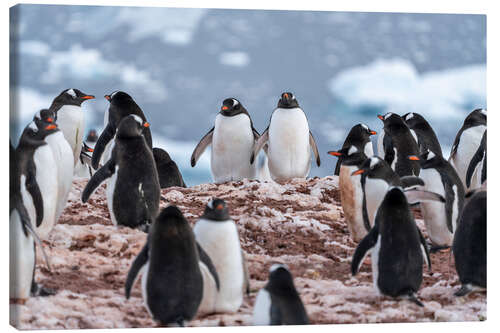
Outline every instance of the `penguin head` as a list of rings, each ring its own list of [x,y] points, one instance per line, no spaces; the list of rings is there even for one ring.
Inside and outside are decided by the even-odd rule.
[[[92,95],[86,94],[79,90],[74,88],[70,88],[63,91],[55,98],[52,104],[51,109],[53,109],[52,105],[53,106],[57,105],[61,106],[66,105],[70,105],[81,106],[82,103],[87,100],[96,98]]]
[[[433,152],[429,150],[426,150],[426,151],[418,156],[416,155],[412,155],[408,156],[408,159],[413,161],[417,161],[420,165],[422,169],[434,168],[442,164],[443,164],[443,159],[442,157],[437,155]]]
[[[247,112],[245,108],[243,106],[237,99],[233,98],[228,98],[224,100],[220,110],[220,113],[224,115],[225,116],[234,116],[238,114]]]
[[[161,239],[173,237],[177,237],[183,239],[186,235],[190,238],[189,233],[193,234],[188,222],[178,207],[174,205],[170,205],[162,210],[158,215],[149,232],[150,236],[157,237]]]
[[[393,186],[388,189],[388,190],[385,196],[381,205],[385,205],[385,207],[390,207],[391,211],[395,209],[399,209],[408,210],[408,202],[406,197],[402,188],[397,186]]]
[[[172,160],[169,154],[163,149],[156,147],[155,146],[152,150],[156,160],[158,164],[160,160],[161,162],[162,163],[166,163]]]
[[[290,92],[285,92],[281,94],[281,98],[278,102],[278,108],[284,108],[282,109],[293,108],[298,108],[299,106],[298,102],[294,94]]]
[[[40,120],[38,121],[33,121],[28,124],[22,133],[22,137],[29,140],[43,140],[47,136],[54,132],[58,129],[56,123],[47,123]]]
[[[376,135],[378,133],[375,131],[370,129],[366,124],[361,123],[356,125],[350,131],[356,136],[363,138],[368,138],[372,135]]]
[[[411,128],[413,128],[419,125],[423,124],[427,124],[427,122],[423,116],[419,114],[414,112],[410,112],[402,116],[403,119],[406,124]]]
[[[34,115],[33,120],[34,121],[42,121],[46,123],[54,123],[55,121],[55,113],[52,111],[48,109],[41,109]]]
[[[471,127],[481,125],[486,125],[487,119],[487,111],[486,109],[478,108],[480,109],[476,109],[469,114],[466,118],[464,122],[464,125]]]
[[[124,138],[128,138],[141,136],[144,128],[149,127],[149,123],[144,121],[139,116],[131,114],[125,117],[119,122],[117,133],[117,137]]]
[[[386,181],[394,175],[394,171],[390,167],[386,161],[377,156],[371,156],[364,161],[361,165],[359,169],[355,171],[351,174],[352,176],[361,175],[364,177],[372,178],[381,179]]]
[[[90,129],[88,133],[85,141],[90,142],[97,142],[98,138],[98,135],[96,130],[94,129]]]
[[[287,266],[283,264],[275,264],[271,266],[269,273],[269,279],[268,283],[265,288],[272,294],[277,295],[289,296],[292,295],[298,295],[293,282],[293,278]]]
[[[358,165],[362,163],[367,157],[364,152],[359,150],[356,146],[352,145],[351,146],[345,147],[337,151],[329,151],[328,154],[334,156],[338,157],[342,157],[342,164],[351,166],[354,165]]]
[[[205,208],[205,210],[201,218],[216,221],[225,221],[230,220],[229,212],[226,204],[224,200],[218,198],[214,198],[209,201]]]
[[[105,99],[108,100],[109,103],[114,104],[120,104],[125,103],[131,101],[133,101],[132,97],[128,94],[122,91],[115,91],[108,95],[104,95]]]

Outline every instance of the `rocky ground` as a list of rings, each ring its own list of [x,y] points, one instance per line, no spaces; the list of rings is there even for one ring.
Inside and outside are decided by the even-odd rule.
[[[236,314],[219,314],[197,317],[189,326],[213,326],[250,325],[254,300],[259,289],[265,285],[269,267],[275,262],[289,265],[312,324],[435,321],[476,321],[486,319],[486,294],[473,294],[463,298],[454,298],[453,293],[459,287],[452,256],[449,252],[432,254],[432,273],[425,268],[423,283],[418,295],[426,307],[421,308],[407,301],[399,301],[377,295],[371,283],[371,266],[365,263],[356,277],[350,275],[350,261],[356,245],[350,238],[340,205],[337,177],[326,177],[321,179],[295,180],[285,185],[253,181],[235,182],[218,185],[204,184],[188,188],[171,188],[162,191],[161,207],[174,204],[180,208],[191,223],[195,223],[210,198],[217,197],[227,200],[231,214],[239,229],[241,243],[246,255],[251,279],[251,294]],[[87,180],[76,180],[70,195],[70,202],[48,239],[44,241],[44,247],[51,260],[52,272],[47,270],[39,251],[36,278],[43,285],[57,290],[56,296],[31,298],[23,305],[11,305],[11,310],[19,314],[20,321],[19,328],[26,329],[102,328],[155,327],[143,304],[139,284],[135,287],[129,300],[124,298],[124,283],[130,264],[142,247],[146,237],[144,233],[128,228],[117,228],[111,225],[103,187],[99,188],[86,205],[80,202],[80,195]],[[423,229],[422,221],[418,220],[419,226]]]

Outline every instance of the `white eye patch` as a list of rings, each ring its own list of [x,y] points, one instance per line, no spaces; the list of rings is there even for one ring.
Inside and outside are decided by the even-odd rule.
[[[285,269],[288,271],[288,269],[287,265],[283,264],[273,264],[270,269],[270,272],[274,272],[276,270],[280,268],[284,268]]]
[[[135,115],[131,115],[133,116],[135,121],[141,125],[143,124],[143,121],[139,116]]]
[[[388,113],[384,116],[384,120],[388,119],[389,117],[393,115],[394,114],[390,112]]]
[[[371,157],[373,158],[370,158],[370,168],[373,169],[379,162],[380,164],[380,162],[379,158],[375,157]]]
[[[232,99],[233,103],[233,107],[239,104],[239,103],[236,99]]]
[[[358,152],[358,150],[355,146],[351,146],[349,149],[347,154],[350,155],[354,154],[354,153]]]
[[[486,116],[487,116],[487,110],[485,109],[481,109],[481,113]]]
[[[435,157],[436,155],[431,151],[429,151],[427,158],[429,160]]]
[[[66,93],[70,95],[72,98],[76,98],[76,94],[74,90],[73,89],[69,89]]]
[[[37,111],[36,115],[35,113],[35,118],[40,119],[41,119],[41,116],[40,111]]]
[[[213,210],[213,200],[210,200],[207,205],[209,209]]]
[[[406,117],[406,120],[409,120],[413,118],[414,116],[414,114],[413,113],[409,113]]]
[[[368,131],[369,129],[370,128],[366,125],[365,124],[361,124],[361,125],[364,129]]]

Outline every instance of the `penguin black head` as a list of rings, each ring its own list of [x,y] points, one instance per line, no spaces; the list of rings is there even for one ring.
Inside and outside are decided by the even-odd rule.
[[[293,108],[298,108],[299,106],[298,102],[295,97],[293,93],[289,92],[285,92],[281,94],[281,98],[278,102],[278,108],[284,108],[282,109]]]
[[[237,99],[233,98],[228,98],[223,101],[220,112],[222,114],[225,116],[234,116],[241,113],[247,113],[246,109],[244,107]]]
[[[156,147],[153,148],[153,153],[158,164],[158,161],[161,161],[163,163],[167,163],[171,161],[171,158],[169,154],[163,149]]]
[[[408,210],[408,202],[406,197],[401,187],[391,187],[387,192],[381,205],[387,205],[392,208],[390,209],[397,209],[397,208],[401,209]]]
[[[418,161],[422,169],[433,168],[434,168],[443,164],[444,164],[444,159],[440,156],[436,155],[436,154],[429,150],[427,150],[423,153],[419,155],[421,156],[412,155],[408,156],[408,159],[414,161]]]
[[[224,199],[214,198],[206,205],[204,213],[201,217],[202,218],[215,221],[226,221],[230,219],[229,212]]]
[[[72,89],[67,89],[63,91],[54,99],[52,104],[50,108],[52,110],[57,109],[61,106],[66,105],[71,105],[80,106],[84,101],[96,98],[92,95],[88,95],[77,89],[71,88]],[[59,106],[58,108],[54,108],[54,106]]]
[[[133,101],[132,97],[128,94],[122,91],[115,91],[108,95],[104,95],[105,99],[109,101],[108,102],[115,104],[120,104],[125,103],[131,101]]]
[[[342,157],[342,164],[351,166],[354,165],[358,165],[362,163],[367,157],[364,152],[359,150],[356,146],[352,145],[351,146],[345,147],[337,151],[329,151],[328,154],[338,157]]]
[[[85,141],[90,142],[97,142],[98,139],[98,135],[96,130],[94,129],[90,129],[88,133]]]
[[[34,115],[33,120],[34,121],[42,121],[48,123],[54,123],[55,121],[55,113],[52,111],[48,109],[41,109]]]
[[[352,173],[353,176],[358,175],[362,175],[362,177],[366,177],[373,178],[382,179],[386,181],[394,176],[395,174],[386,161],[377,156],[371,156],[364,161],[360,168]]]
[[[158,215],[155,221],[149,231],[149,235],[153,238],[165,240],[163,239],[167,238],[175,238],[181,241],[185,241],[188,238],[194,238],[193,234],[188,222],[178,207],[174,205],[170,205],[162,210]]]
[[[470,113],[466,118],[464,122],[464,126],[471,127],[481,125],[486,125],[487,119],[487,110],[485,109],[476,109]]]
[[[411,128],[418,127],[416,126],[423,125],[428,125],[428,123],[423,116],[419,114],[414,112],[410,112],[402,116],[403,119],[406,124]]]
[[[293,278],[287,266],[282,264],[275,264],[271,266],[269,273],[269,279],[268,283],[265,288],[271,293],[275,295],[283,295],[287,296],[294,295],[298,295],[293,282]]]
[[[368,140],[371,135],[375,135],[378,133],[375,131],[370,129],[367,125],[361,123],[352,127],[351,131],[349,133],[348,137],[363,138]]]
[[[141,136],[143,129],[149,127],[149,123],[142,120],[139,116],[135,115],[129,115],[121,120],[118,127],[117,133],[117,137],[124,138],[128,138]]]
[[[38,124],[34,120],[27,125],[22,134],[21,137],[27,140],[44,140],[46,136],[51,134],[58,129],[56,123],[47,123],[40,120],[39,119]]]

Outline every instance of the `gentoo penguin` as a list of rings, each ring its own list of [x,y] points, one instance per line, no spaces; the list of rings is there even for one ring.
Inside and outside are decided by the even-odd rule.
[[[468,197],[463,213],[454,236],[453,247],[453,252],[455,260],[455,265],[462,287],[454,294],[457,296],[464,296],[472,291],[477,291],[486,289],[486,267],[487,239],[486,235],[487,223],[487,192],[482,190],[472,191],[467,193]]]
[[[244,256],[240,244],[237,227],[229,215],[228,209],[224,200],[215,198],[206,205],[204,213],[196,223],[193,230],[197,241],[210,257],[213,262],[219,277],[221,285],[215,306],[212,312],[237,312],[243,301],[244,292],[249,293],[249,288],[248,273]]]
[[[118,126],[122,119],[130,115],[135,115],[141,118],[145,125],[142,136],[143,135],[149,148],[152,149],[152,139],[151,132],[149,125],[143,112],[130,95],[122,91],[116,91],[111,94],[103,96],[110,102],[108,113],[108,121],[105,128],[99,137],[94,149],[92,156],[92,167],[97,170],[99,167],[99,163],[106,147],[114,137],[117,131]],[[112,149],[111,145],[108,149]],[[106,164],[106,160],[102,162]]]
[[[268,142],[268,148],[269,168],[272,179],[276,181],[285,181],[296,177],[305,178],[309,173],[311,165],[311,146],[315,155],[317,165],[320,166],[320,159],[316,143],[312,134],[309,129],[308,121],[295,96],[289,92],[285,92],[281,96],[276,109],[272,113],[269,125],[260,138],[255,146],[250,162],[253,163],[255,158],[262,147]]]
[[[142,296],[146,307],[153,319],[163,325],[176,324],[183,327],[185,321],[191,320],[196,314],[203,298],[207,284],[202,273],[203,269],[209,272],[214,285],[218,285],[217,273],[209,257],[196,242],[194,235],[187,220],[176,206],[169,206],[163,209],[152,225],[146,243],[132,264],[127,276],[125,287],[125,295],[128,300],[130,293],[138,275],[142,272]]]
[[[76,165],[79,159],[84,132],[85,122],[85,117],[81,107],[82,103],[87,100],[96,98],[92,95],[86,94],[77,89],[66,89],[59,94],[53,101],[49,109],[55,113],[55,121],[62,132],[65,138],[68,142],[73,152],[74,160],[74,165]]]
[[[430,269],[431,263],[425,241],[418,228],[410,211],[407,199],[401,187],[392,187],[386,194],[377,212],[375,224],[368,234],[358,245],[353,256],[351,267],[352,276],[356,275],[362,262],[369,252],[371,256],[373,283],[378,293],[394,297],[404,297],[420,306],[424,306],[415,295],[422,283],[422,266],[425,260]]]
[[[186,187],[181,173],[175,162],[171,158],[169,154],[165,150],[156,147],[152,150],[156,165],[159,177],[160,187],[163,188],[167,188],[173,186]]]
[[[358,151],[364,153],[367,158],[374,155],[373,149],[373,145],[369,137],[378,133],[370,129],[367,125],[363,124],[358,124],[351,128],[351,129],[343,144],[342,149],[352,147],[350,146],[355,146]],[[344,157],[341,155],[334,155],[339,157],[335,169],[334,175],[339,175],[341,165]]]
[[[445,203],[433,202],[423,202],[420,206],[425,223],[426,229],[433,246],[432,251],[452,246],[453,234],[456,229],[464,204],[464,187],[458,175],[453,167],[442,156],[434,154],[431,150],[419,156],[410,156],[409,159],[420,162],[421,169],[419,177],[424,181],[425,185],[420,187],[426,190],[442,195],[445,199]]]
[[[466,176],[466,182],[465,187],[475,189],[482,187],[480,186],[486,181],[487,177],[487,157],[487,130],[485,130],[480,144],[477,150],[473,156],[469,164]],[[471,184],[473,177],[476,180],[476,184]]]
[[[418,144],[420,153],[424,153],[428,150],[432,151],[436,155],[442,156],[442,152],[440,144],[438,139],[433,129],[423,116],[417,113],[412,112],[406,114],[402,117],[404,121],[409,128],[411,133],[416,140]]]
[[[87,184],[82,194],[82,200],[84,204],[97,187],[105,180],[110,177],[106,190],[108,206],[113,224],[134,228],[138,227],[145,231],[154,219],[158,213],[160,196],[160,188],[157,171],[152,152],[148,146],[142,132],[146,124],[138,115],[129,115],[120,122],[115,139],[115,143],[110,160],[96,172]]]
[[[461,128],[458,132],[454,141],[450,154],[449,161],[456,170],[467,191],[470,187],[466,185],[466,174],[473,156],[478,149],[481,143],[483,135],[486,130],[487,124],[487,111],[484,109],[476,109],[467,116]],[[481,182],[473,178],[471,184],[477,184]],[[477,173],[474,178],[478,177]]]
[[[46,238],[56,222],[56,211],[58,204],[58,166],[56,162],[51,147],[43,140],[49,135],[53,133],[58,127],[54,124],[50,124],[40,129],[36,126],[35,122],[31,122],[24,130],[21,136],[16,152],[17,159],[21,173],[21,192],[24,204],[28,212],[31,221],[37,221],[32,225],[36,226],[36,232],[42,239]]]
[[[256,166],[250,163],[250,158],[254,144],[259,138],[259,134],[255,129],[249,114],[241,102],[234,98],[228,98],[223,101],[221,108],[215,119],[215,125],[209,131],[200,141],[193,151],[191,158],[191,166],[194,167],[196,163],[208,145],[212,144],[211,161],[211,171],[213,178],[216,183],[221,183],[229,181],[237,181],[245,178],[252,179],[256,178]]]
[[[51,149],[53,154],[57,169],[57,181],[58,185],[56,213],[55,220],[57,222],[66,205],[70,189],[71,189],[73,174],[73,152],[69,144],[60,130],[54,122],[55,114],[46,108],[37,112],[34,117],[33,120],[37,126],[39,131],[45,128],[56,126],[56,128],[52,129],[44,139]]]
[[[98,135],[96,129],[91,129],[88,133],[86,138],[83,144],[79,160],[75,168],[74,174],[78,177],[83,178],[88,178],[92,177],[92,176],[95,171],[91,165],[91,161],[93,150],[98,139]]]
[[[389,112],[383,116],[378,114],[378,118],[384,122],[383,134],[380,135],[378,143],[379,153],[383,151],[382,157],[400,177],[407,176],[418,176],[420,171],[418,163],[408,159],[408,155],[419,155],[419,148],[416,139],[411,133],[409,128],[399,115]]]
[[[363,217],[363,191],[361,183],[361,175],[351,176],[354,171],[358,170],[367,157],[364,149],[360,150],[356,145],[344,146],[340,151],[329,151],[328,154],[339,157],[339,161],[342,158],[340,168],[339,183],[341,202],[348,228],[352,238],[355,242],[359,242],[366,234],[369,229],[365,228]]]
[[[293,278],[287,267],[281,264],[274,264],[270,269],[269,280],[265,287],[259,291],[255,303],[253,313],[253,325],[309,325],[309,320],[306,311],[299,294],[296,289],[293,282]]]

